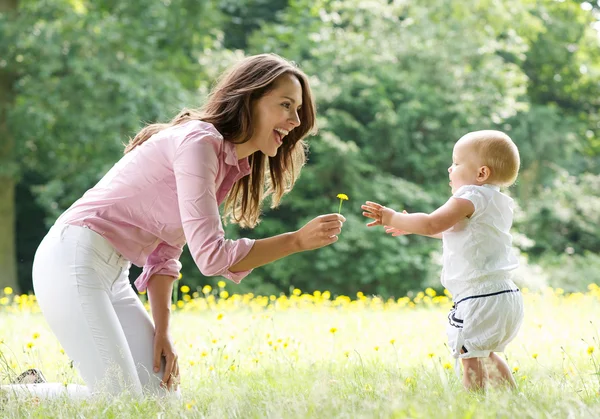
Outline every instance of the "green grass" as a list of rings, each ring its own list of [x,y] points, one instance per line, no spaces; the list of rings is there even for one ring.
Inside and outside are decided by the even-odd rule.
[[[600,318],[600,301],[594,293],[567,297],[547,293],[526,295],[526,319],[519,336],[509,347],[505,355],[519,385],[516,391],[491,390],[485,394],[465,392],[454,371],[454,363],[445,345],[445,324],[447,307],[418,305],[414,308],[332,307],[322,303],[284,310],[247,308],[175,312],[172,324],[182,371],[182,398],[135,402],[125,395],[115,400],[97,399],[76,402],[63,399],[49,400],[8,400],[0,409],[0,416],[10,418],[37,417],[88,417],[117,418],[125,417],[294,418],[527,418],[600,418],[600,384],[597,365],[598,329],[595,320]],[[50,381],[82,383],[39,314],[22,311],[0,311],[0,347],[5,359],[3,383],[7,383],[9,370],[16,372],[29,366],[40,367]]]

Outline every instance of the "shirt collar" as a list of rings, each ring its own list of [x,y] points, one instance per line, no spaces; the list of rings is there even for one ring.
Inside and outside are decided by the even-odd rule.
[[[234,143],[227,141],[223,139],[224,144],[225,158],[225,163],[229,165],[237,168],[241,173],[248,174],[250,173],[250,167],[249,162],[247,157],[243,159],[238,159],[237,154]]]
[[[482,186],[496,191],[500,191],[500,187],[496,185],[490,184],[483,184]]]

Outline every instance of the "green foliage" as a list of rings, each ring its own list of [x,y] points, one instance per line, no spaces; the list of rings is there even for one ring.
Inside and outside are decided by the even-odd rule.
[[[43,216],[49,224],[110,168],[122,153],[122,144],[146,122],[167,121],[182,107],[198,106],[220,73],[243,55],[271,51],[296,61],[310,77],[319,108],[319,135],[310,139],[309,162],[295,188],[278,209],[266,211],[262,222],[254,231],[241,231],[235,226],[226,226],[227,237],[264,237],[298,229],[314,215],[338,211],[337,193],[351,197],[341,210],[348,220],[337,244],[317,251],[300,254],[258,269],[238,289],[271,294],[295,286],[305,290],[324,289],[349,295],[356,291],[396,296],[426,285],[438,286],[440,241],[421,237],[389,238],[380,228],[366,229],[359,205],[371,199],[399,210],[430,212],[448,198],[447,171],[454,142],[471,129],[498,128],[508,132],[520,148],[523,169],[511,193],[520,205],[515,229],[534,243],[527,251],[531,261],[549,261],[572,248],[575,255],[600,251],[598,181],[600,162],[600,44],[592,13],[577,2],[518,0],[466,2],[462,1],[260,0],[182,0],[133,2],[65,0],[21,1],[17,18],[0,14],[0,68],[15,75],[16,102],[8,114],[9,129],[17,140],[17,160],[5,165],[20,169],[19,201],[35,196],[35,204],[19,202],[19,256],[26,260],[34,254],[33,238],[43,234],[43,228],[27,220]],[[202,278],[187,252],[183,252],[184,280],[187,284],[214,283],[220,278]]]
[[[515,224],[521,232],[534,240],[534,244],[527,250],[530,255],[539,257],[548,252],[559,255],[564,253],[581,255],[587,251],[600,254],[600,175],[594,175],[589,173],[574,177],[563,170],[556,178],[551,186],[544,189],[534,201],[522,201],[523,211]]]

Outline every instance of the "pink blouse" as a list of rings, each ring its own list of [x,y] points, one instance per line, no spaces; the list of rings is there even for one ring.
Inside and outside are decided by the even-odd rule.
[[[186,240],[195,263],[205,276],[223,276],[238,283],[252,270],[234,273],[228,270],[248,254],[254,243],[252,239],[226,240],[218,208],[236,181],[250,173],[248,158],[238,160],[234,144],[225,140],[212,124],[196,120],[164,129],[122,157],[97,184],[60,216],[56,223],[85,226],[106,238],[122,256],[138,266],[143,266],[143,272],[134,283],[140,292],[146,289],[150,276],[160,274],[178,277],[181,266],[179,259]]]

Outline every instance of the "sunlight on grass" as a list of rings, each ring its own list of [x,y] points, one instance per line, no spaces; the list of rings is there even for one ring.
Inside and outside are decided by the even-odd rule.
[[[445,322],[451,299],[428,289],[412,298],[384,300],[359,293],[353,298],[341,296],[334,299],[327,291],[305,294],[296,289],[290,296],[229,295],[223,282],[219,288],[179,289],[180,300],[174,304],[173,334],[180,357],[183,396],[181,400],[148,400],[133,402],[125,396],[111,402],[101,399],[82,402],[50,401],[4,401],[1,417],[46,417],[95,416],[100,410],[105,417],[156,417],[161,412],[170,417],[406,417],[600,417],[600,390],[598,370],[598,329],[594,319],[600,318],[600,288],[591,284],[588,292],[566,295],[560,289],[548,289],[539,293],[524,291],[526,318],[518,338],[509,347],[506,356],[519,386],[517,392],[491,391],[486,395],[465,393],[454,371],[454,361],[445,345]],[[40,367],[49,381],[64,383],[82,383],[45,323],[33,296],[5,294],[0,299],[0,346],[3,383],[7,383],[11,376],[27,367]]]

